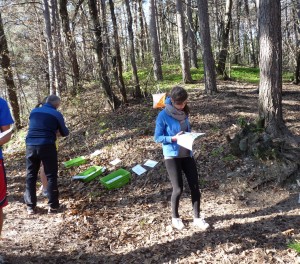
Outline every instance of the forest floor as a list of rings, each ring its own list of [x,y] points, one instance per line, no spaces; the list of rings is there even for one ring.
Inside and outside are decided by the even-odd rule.
[[[6,216],[3,231],[3,238],[0,242],[0,263],[240,263],[300,263],[297,252],[287,247],[290,242],[300,240],[300,206],[298,202],[300,188],[293,181],[281,187],[271,182],[258,185],[252,184],[260,175],[265,163],[250,157],[237,158],[231,155],[225,136],[232,135],[238,131],[237,121],[239,117],[252,122],[257,116],[258,95],[255,91],[257,87],[249,84],[229,82],[221,82],[218,87],[220,92],[216,96],[210,97],[203,94],[203,89],[190,90],[189,104],[191,108],[191,121],[193,130],[205,132],[206,136],[195,142],[195,157],[199,171],[202,193],[201,210],[206,220],[211,226],[207,231],[200,231],[192,226],[192,211],[189,193],[186,182],[180,205],[180,213],[186,227],[180,232],[171,227],[170,206],[171,188],[163,162],[161,146],[153,142],[153,133],[158,110],[152,109],[151,97],[139,104],[132,102],[127,106],[112,113],[105,110],[97,91],[93,90],[87,91],[86,98],[69,100],[62,108],[71,131],[70,137],[59,140],[59,184],[61,209],[58,214],[48,215],[46,210],[47,200],[40,195],[38,199],[39,214],[28,216],[23,203],[23,195],[25,180],[24,134],[18,138],[5,151],[5,160],[8,179],[9,204],[5,209]],[[133,173],[130,183],[116,190],[106,190],[98,180],[86,183],[71,180],[72,176],[93,165],[105,166],[108,172],[120,167],[129,170],[136,164],[142,164],[148,159],[159,161],[158,165],[140,176]],[[299,135],[300,119],[300,87],[286,84],[283,90],[284,116],[288,127],[294,134]],[[88,163],[75,168],[65,169],[62,162],[81,155],[88,155],[99,149],[101,154],[89,159]],[[114,167],[108,163],[117,158],[123,161]]]

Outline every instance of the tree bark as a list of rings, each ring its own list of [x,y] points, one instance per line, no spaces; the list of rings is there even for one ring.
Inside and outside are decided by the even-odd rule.
[[[133,75],[133,80],[135,88],[134,91],[136,92],[134,93],[135,97],[140,98],[142,97],[139,81],[137,70],[136,58],[135,57],[134,37],[132,26],[132,17],[130,7],[129,0],[125,0],[127,15],[128,22],[127,26],[129,38],[129,50],[131,63]]]
[[[117,75],[120,92],[121,92],[124,104],[125,103],[127,103],[127,97],[126,90],[123,77],[123,70],[121,54],[119,40],[118,31],[117,22],[114,9],[114,5],[113,0],[109,0],[111,15],[113,26],[114,44],[116,55],[116,63],[115,61],[117,68]]]
[[[62,23],[62,27],[67,44],[67,52],[71,63],[72,73],[72,79],[73,85],[71,90],[71,94],[74,95],[81,91],[82,87],[80,85],[80,70],[77,58],[76,45],[73,33],[70,28],[70,22],[69,15],[67,10],[67,6],[68,0],[59,0],[59,11]]]
[[[161,81],[163,80],[163,76],[161,62],[161,53],[159,47],[158,36],[157,32],[156,19],[156,15],[155,0],[150,0],[150,22],[149,26],[151,42],[151,47],[153,60],[154,72],[154,77],[156,81]]]
[[[220,75],[224,77],[224,79],[227,79],[228,77],[225,70],[227,55],[228,55],[229,35],[230,30],[231,26],[232,14],[231,16],[232,8],[232,0],[226,0],[226,4],[224,17],[223,26],[221,29],[221,40],[222,44],[220,52],[218,58],[218,62],[217,71],[218,75]]]
[[[298,23],[295,23],[296,31],[295,29],[296,41],[296,65],[294,73],[294,82],[295,84],[299,84],[300,82],[300,4],[299,1],[296,5],[295,11],[296,15],[297,16],[295,21],[298,21]]]
[[[14,118],[15,124],[18,129],[21,128],[20,113],[19,105],[17,95],[15,84],[13,78],[13,74],[10,59],[9,53],[6,36],[4,30],[1,12],[0,13],[0,56],[1,66],[6,84],[7,86],[8,98],[11,105]]]
[[[185,24],[182,0],[176,0],[176,13],[178,29],[178,35],[180,52],[180,56],[182,72],[183,82],[186,83],[192,83],[192,79],[190,71],[189,58],[188,53],[186,36],[185,29]]]
[[[49,94],[56,94],[55,77],[54,61],[53,48],[53,42],[51,30],[51,18],[50,13],[49,2],[47,2],[51,0],[43,0],[44,6],[44,11],[45,31],[45,36],[47,48],[48,65],[49,83],[50,87],[48,88],[49,90]]]
[[[208,9],[208,4],[207,0],[197,0],[198,6],[198,16],[199,20],[200,34],[202,49],[202,56],[204,65],[205,85],[205,92],[209,94],[213,94],[217,92],[216,77],[215,67],[215,63],[212,51],[211,44],[210,28],[209,24]]]
[[[191,67],[196,68],[198,68],[197,55],[197,45],[195,37],[195,30],[194,26],[192,9],[191,4],[192,6],[192,0],[187,0],[187,17],[188,21],[187,32],[188,33],[187,36],[189,52],[190,63]]]
[[[119,107],[121,102],[120,101],[115,95],[112,90],[110,85],[110,81],[107,73],[105,65],[103,64],[104,60],[104,56],[102,34],[102,30],[100,24],[98,13],[97,4],[97,0],[89,0],[88,2],[89,6],[89,10],[92,21],[93,27],[94,42],[96,55],[100,74],[100,81],[104,90],[106,96],[110,105],[113,110],[118,108]]]
[[[264,125],[266,132],[270,134],[274,137],[278,137],[284,135],[287,130],[283,121],[282,108],[282,44],[281,27],[281,9],[280,0],[264,0],[259,2],[259,31],[260,59],[260,74],[259,97],[259,113],[260,119],[264,120]]]

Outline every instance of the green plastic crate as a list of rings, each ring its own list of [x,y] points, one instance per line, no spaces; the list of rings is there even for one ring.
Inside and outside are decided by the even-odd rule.
[[[63,163],[66,168],[69,168],[74,166],[78,166],[86,163],[87,161],[85,157],[83,156],[81,156],[70,160]]]
[[[111,173],[104,177],[100,178],[100,182],[108,189],[114,189],[122,187],[124,185],[130,181],[131,177],[131,173],[128,171],[124,169],[119,169]]]
[[[73,179],[77,179],[82,181],[85,182],[89,182],[91,181],[103,173],[105,169],[103,167],[99,166],[92,166],[83,172],[79,173],[80,174],[74,176]]]

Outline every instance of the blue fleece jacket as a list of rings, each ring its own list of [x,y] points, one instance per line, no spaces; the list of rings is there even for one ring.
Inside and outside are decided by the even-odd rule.
[[[160,143],[162,143],[163,153],[164,157],[177,157],[179,153],[179,146],[176,142],[172,142],[172,137],[179,133],[181,131],[180,126],[180,122],[167,114],[164,108],[158,115],[156,120],[156,124],[154,138],[155,142]],[[190,124],[188,118],[186,118],[185,121],[187,125],[188,129],[186,132],[190,132],[191,130]],[[172,104],[170,99],[168,96],[164,104]]]
[[[55,144],[56,138],[56,132],[59,131],[62,137],[69,136],[69,131],[65,124],[63,116],[59,111],[57,111],[55,107],[48,103],[46,103],[41,107],[33,109],[30,114],[29,121],[29,128],[28,133],[26,139],[26,145],[42,145]]]

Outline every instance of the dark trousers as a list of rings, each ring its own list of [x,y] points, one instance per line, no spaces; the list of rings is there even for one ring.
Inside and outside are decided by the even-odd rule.
[[[41,145],[39,146],[26,146],[26,165],[27,169],[26,184],[26,188],[24,196],[25,203],[30,207],[34,208],[37,203],[36,190],[36,186],[37,178],[41,163],[42,161],[44,168],[45,174],[47,178],[48,182],[47,192],[48,200],[48,205],[52,208],[59,208],[59,201],[58,199],[59,195],[57,182],[58,172],[58,168],[57,151],[55,145]]]
[[[197,167],[194,158],[190,157],[183,158],[179,158],[167,159],[165,161],[166,168],[173,188],[171,199],[172,215],[173,218],[178,218],[179,216],[178,210],[180,197],[182,193],[183,189],[183,182],[182,171],[185,175],[191,192],[192,204],[194,212],[194,217],[199,219],[200,213],[200,200],[201,194],[199,188]]]

